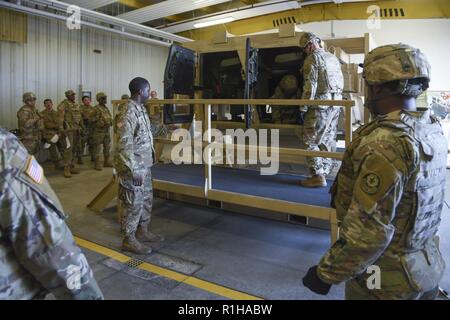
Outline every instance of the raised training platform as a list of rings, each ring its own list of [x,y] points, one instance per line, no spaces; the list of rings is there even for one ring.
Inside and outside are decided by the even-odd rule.
[[[212,181],[212,189],[248,195],[316,206],[330,208],[330,200],[329,187],[317,188],[305,188],[299,185],[299,181],[306,178],[300,175],[286,174],[267,175],[263,176],[256,170],[231,168],[216,166],[212,166],[212,174],[214,178]],[[157,164],[152,169],[152,173],[153,179],[196,187],[203,189],[205,184],[204,169],[204,165],[193,165]],[[329,179],[328,184],[330,186],[332,182]]]

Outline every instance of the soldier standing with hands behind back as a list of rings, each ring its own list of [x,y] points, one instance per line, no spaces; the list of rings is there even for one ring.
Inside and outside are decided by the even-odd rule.
[[[111,140],[110,129],[112,125],[112,116],[107,106],[106,105],[107,101],[107,97],[105,93],[101,92],[96,94],[96,98],[99,104],[94,107],[94,110],[91,115],[90,122],[93,132],[92,131],[94,146],[95,170],[102,170],[103,167],[113,167],[110,157]],[[103,147],[104,161],[103,166],[100,160],[100,152],[102,145]]]
[[[119,204],[123,210],[123,215],[121,223],[121,230],[124,238],[123,240],[122,249],[139,254],[149,254],[153,250],[140,242],[162,241],[163,238],[149,231],[153,198],[151,168],[154,162],[154,156],[153,139],[151,123],[144,105],[150,95],[150,85],[148,80],[139,77],[132,80],[129,85],[131,96],[127,106],[117,116],[115,125],[116,139],[116,145],[114,157],[114,166],[117,171],[119,180]]]
[[[27,150],[30,155],[37,156],[40,150],[40,144],[41,142],[43,125],[41,117],[36,107],[36,98],[35,94],[31,92],[23,93],[23,101],[25,105],[21,107],[17,113],[20,139],[23,144]]]
[[[83,152],[87,143],[88,146],[89,154],[93,163],[95,160],[94,150],[93,133],[93,129],[91,123],[90,125],[90,120],[92,116],[94,109],[91,105],[91,100],[89,96],[83,96],[82,101],[82,105],[80,106],[80,110],[82,115],[85,131],[83,137],[82,136],[81,148]]]
[[[376,119],[357,130],[354,139],[346,151],[343,162],[332,188],[332,206],[336,208],[338,218],[341,222],[339,239],[324,256],[318,266],[311,267],[303,281],[304,285],[319,294],[327,294],[333,284],[346,282],[345,295],[347,299],[434,299],[439,293],[439,283],[445,271],[445,263],[439,249],[439,238],[437,234],[444,201],[446,172],[447,142],[437,119],[428,110],[424,112],[416,111],[416,98],[429,87],[430,75],[430,65],[421,51],[407,45],[399,44],[379,47],[370,52],[365,58],[363,75],[368,87],[367,106]],[[373,274],[366,271],[372,266],[379,270],[375,276],[380,277],[380,287],[370,288],[368,279]]]

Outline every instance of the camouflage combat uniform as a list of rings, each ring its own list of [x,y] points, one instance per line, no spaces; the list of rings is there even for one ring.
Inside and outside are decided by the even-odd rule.
[[[60,129],[60,121],[58,113],[54,109],[50,110],[45,109],[39,113],[43,120],[44,128],[43,133],[43,137],[46,142],[50,144],[49,152],[50,156],[50,160],[55,163],[56,166],[59,166],[60,159],[60,155],[64,152],[63,147],[64,149],[64,144],[62,140],[61,135],[59,131]],[[58,140],[55,144],[50,140],[56,135],[58,135]]]
[[[144,106],[138,104],[132,100],[129,100],[127,108],[123,108],[121,113],[117,115],[115,128],[116,138],[116,145],[114,157],[114,166],[118,174],[119,180],[119,198],[120,204],[123,209],[123,216],[121,224],[121,231],[125,237],[134,235],[139,225],[146,229],[150,222],[153,198],[151,168],[153,164],[154,154],[152,128],[147,112]],[[134,186],[133,181],[133,174],[144,177],[142,186]]]
[[[75,163],[73,158],[81,154],[81,133],[84,128],[81,112],[77,103],[73,102],[67,99],[66,99],[60,103],[57,108],[60,116],[60,129],[64,134],[64,138],[67,137],[70,143],[70,148],[64,148],[63,159],[66,166],[72,165]],[[66,94],[73,91],[67,91]]]
[[[95,165],[96,169],[101,169],[100,156],[100,151],[103,144],[104,164],[106,166],[113,166],[110,163],[111,136],[110,131],[112,124],[112,116],[107,106],[99,104],[94,107],[94,110],[91,115],[91,119],[90,123],[92,127],[93,135],[94,149]]]
[[[276,88],[274,93],[271,97],[271,99],[301,99],[301,90],[298,85],[298,81],[295,76],[291,75],[285,75],[281,80],[279,84]],[[277,123],[291,124],[295,124],[299,123],[299,112],[297,108],[284,106],[278,106],[272,108],[272,120]]]
[[[339,60],[333,55],[321,48],[308,55],[304,62],[303,70],[304,84],[303,88],[302,99],[327,100],[341,100],[344,82]],[[317,107],[301,107],[300,110],[307,112],[304,116],[303,135],[303,141],[307,150],[322,151],[335,151],[336,145],[337,127],[340,111],[340,107],[326,106],[319,106]],[[328,175],[332,168],[332,160],[328,158],[307,157],[307,162],[311,175]]]
[[[128,101],[126,102],[120,103],[117,108],[116,112],[118,113],[116,114],[119,114],[124,111],[123,110],[127,108],[128,104]],[[131,98],[127,95],[125,94],[121,96],[121,100],[129,100]]]
[[[122,94],[121,100],[128,100],[125,102],[119,103],[114,111],[114,115],[113,124],[115,132],[116,132],[116,127],[119,116],[120,115],[125,112],[128,106],[128,101],[130,98],[129,96],[124,94],[123,96]]]
[[[40,150],[40,144],[42,136],[41,131],[43,128],[42,120],[36,107],[33,108],[29,106],[25,105],[18,110],[17,114],[19,131],[20,139],[23,144],[27,150],[31,155],[37,156]]]
[[[332,206],[335,207],[341,230],[338,240],[324,256],[318,266],[311,267],[303,280],[303,284],[314,292],[327,295],[331,285],[346,281],[346,299],[434,299],[439,291],[439,282],[445,270],[445,264],[439,249],[439,239],[437,235],[444,201],[447,152],[447,143],[440,124],[429,112],[415,112],[415,99],[429,88],[431,66],[425,56],[419,49],[403,44],[379,46],[367,54],[364,61],[363,76],[368,87],[365,103],[375,117],[374,121],[360,128],[356,133],[356,137],[346,150],[341,168],[332,187]],[[398,101],[398,105],[393,105],[391,101]]]
[[[82,115],[84,127],[85,129],[85,133],[82,138],[81,147],[81,148],[83,152],[86,145],[87,143],[88,147],[89,153],[91,157],[91,160],[94,161],[94,150],[93,131],[93,127],[90,122],[91,120],[94,109],[94,107],[90,106],[81,105],[80,110]]]
[[[64,221],[66,217],[60,203],[43,174],[43,170],[32,156],[28,155],[26,150],[12,134],[0,128],[0,188],[0,203],[1,207],[0,222],[0,300],[7,299],[37,299],[44,298],[46,293],[51,292],[58,299],[102,299],[103,297],[84,254],[76,245],[69,229]]]
[[[325,255],[319,264],[317,274],[326,283],[334,284],[346,281],[346,299],[417,299],[432,298],[437,295],[438,284],[444,272],[445,264],[439,251],[437,234],[444,197],[446,170],[447,144],[440,125],[430,112],[417,112],[395,111],[383,116],[356,131],[356,137],[346,151],[342,165],[332,189],[332,200],[341,223],[340,238]],[[381,289],[368,289],[366,282],[370,274],[365,272],[370,265],[377,265],[381,271]]]

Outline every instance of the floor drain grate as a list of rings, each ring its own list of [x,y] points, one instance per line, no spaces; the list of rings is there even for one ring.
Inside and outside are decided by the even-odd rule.
[[[145,262],[137,259],[131,259],[129,260],[124,264],[127,266],[131,268],[136,268],[143,263]]]

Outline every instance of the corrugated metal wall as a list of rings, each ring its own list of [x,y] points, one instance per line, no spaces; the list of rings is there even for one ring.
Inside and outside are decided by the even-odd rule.
[[[46,98],[52,98],[55,105],[64,99],[64,92],[69,89],[73,89],[80,95],[82,91],[91,91],[93,96],[99,91],[104,91],[108,96],[109,101],[115,99],[120,99],[121,94],[128,93],[128,83],[133,77],[140,76],[147,78],[150,82],[153,89],[157,91],[161,98],[163,94],[163,76],[168,49],[164,47],[150,45],[92,29],[72,30],[67,29],[65,23],[50,20],[50,19],[28,16],[28,43],[24,44],[0,41],[0,125],[8,129],[12,129],[17,127],[16,111],[22,106],[22,93],[30,90],[37,94],[39,110],[43,109],[42,101]],[[102,50],[102,54],[94,53],[94,49]]]

